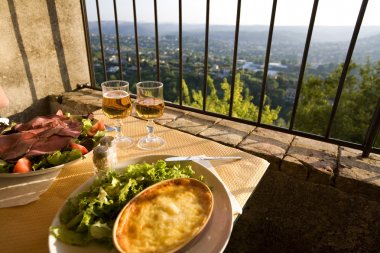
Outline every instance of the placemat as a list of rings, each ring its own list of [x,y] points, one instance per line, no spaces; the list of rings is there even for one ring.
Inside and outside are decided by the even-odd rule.
[[[134,140],[135,144],[129,148],[118,147],[118,161],[123,161],[141,156],[156,154],[179,156],[190,155],[231,156],[241,156],[242,160],[232,161],[212,161],[211,163],[226,185],[235,197],[239,204],[243,207],[268,168],[269,163],[265,160],[228,146],[159,125],[155,125],[155,133],[165,139],[166,143],[164,147],[156,151],[141,150],[136,145],[138,139],[146,135],[146,121],[134,117],[130,117],[125,120],[123,132]],[[91,154],[86,158],[63,168],[61,172],[47,192],[42,195],[40,199],[27,205],[0,209],[0,246],[2,252],[48,252],[48,229],[54,217],[64,201],[72,192],[94,174]],[[108,125],[112,125],[113,121],[105,118],[100,110],[94,113],[96,118],[102,120]]]

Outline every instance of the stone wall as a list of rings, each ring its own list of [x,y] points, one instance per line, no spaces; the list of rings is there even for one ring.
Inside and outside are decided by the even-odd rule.
[[[47,100],[48,95],[60,93],[66,91],[71,91],[77,84],[88,83],[90,79],[89,74],[80,2],[76,0],[55,1],[39,0],[28,1],[24,0],[1,0],[0,5],[0,15],[1,19],[0,26],[1,35],[0,44],[0,84],[10,101],[9,107],[0,109],[0,116],[8,116],[12,115],[18,119],[25,120],[37,114],[46,114],[49,110]]]

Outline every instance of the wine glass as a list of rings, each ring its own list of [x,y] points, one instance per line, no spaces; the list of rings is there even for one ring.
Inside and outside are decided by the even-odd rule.
[[[163,95],[163,83],[156,81],[144,81],[136,84],[137,98],[135,104],[136,113],[140,118],[148,120],[146,128],[147,128],[147,136],[142,138],[138,142],[138,147],[149,150],[161,148],[165,144],[165,140],[159,137],[154,134],[154,123],[153,119],[158,118],[163,115],[165,105]]]
[[[132,110],[132,106],[129,91],[129,84],[127,81],[117,80],[110,81],[106,81],[101,84],[103,96],[102,105],[102,110],[105,116],[111,119],[117,119],[115,128],[117,133],[113,141],[116,143],[122,142],[124,147],[128,147],[132,145],[133,141],[130,137],[124,136],[121,131],[122,125],[122,120],[130,115]]]

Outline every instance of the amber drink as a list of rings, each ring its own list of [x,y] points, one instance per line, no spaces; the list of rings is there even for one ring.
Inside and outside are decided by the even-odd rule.
[[[145,99],[138,101],[137,102],[135,106],[136,112],[138,116],[144,119],[154,119],[162,116],[164,112],[164,109],[165,105],[163,100],[162,99],[150,98],[145,98]]]
[[[104,94],[103,97],[102,109],[104,113],[108,118],[112,119],[116,119],[125,118],[131,114],[131,109],[132,109],[130,96],[127,92],[120,90],[112,90],[114,91],[109,91]]]

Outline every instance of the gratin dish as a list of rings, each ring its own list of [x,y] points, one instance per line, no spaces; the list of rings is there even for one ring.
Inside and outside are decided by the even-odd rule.
[[[114,244],[117,250],[122,253],[135,252],[145,252],[172,253],[179,250],[192,240],[203,230],[212,214],[213,206],[213,196],[211,191],[208,186],[196,179],[190,178],[180,178],[167,180],[155,184],[145,189],[132,199],[128,203],[119,214],[115,222],[113,230],[113,238]]]

